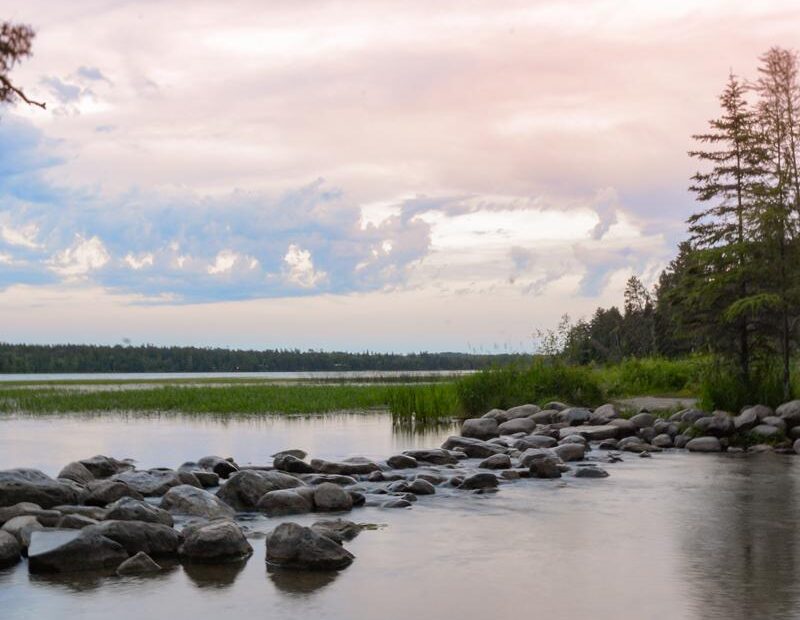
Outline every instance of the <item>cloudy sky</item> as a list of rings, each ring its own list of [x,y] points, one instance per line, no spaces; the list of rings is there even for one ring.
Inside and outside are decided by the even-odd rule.
[[[793,1],[675,0],[667,3],[615,0],[472,2],[278,0],[252,1],[0,0],[0,17],[35,26],[34,55],[11,74],[30,96],[47,101],[48,111],[16,105],[0,113],[0,341],[142,343],[364,350],[530,350],[534,330],[553,326],[561,314],[589,315],[597,305],[619,304],[625,280],[634,273],[650,284],[673,254],[694,204],[685,187],[694,167],[686,155],[692,133],[703,130],[729,71],[753,76],[759,54],[772,45],[800,46],[800,5]]]

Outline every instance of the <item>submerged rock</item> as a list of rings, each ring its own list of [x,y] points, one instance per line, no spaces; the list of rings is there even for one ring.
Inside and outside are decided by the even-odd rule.
[[[465,478],[460,484],[458,488],[465,490],[491,489],[498,487],[498,479],[493,473],[476,473]]]
[[[129,557],[122,545],[87,528],[83,530],[54,530],[38,531],[33,533],[28,551],[28,566],[31,573],[54,573],[85,571],[108,569],[115,569]]]
[[[266,562],[270,565],[277,567],[304,570],[342,570],[352,563],[354,556],[339,544],[327,536],[321,534],[311,528],[301,526],[295,523],[283,523],[270,533],[266,540]]]
[[[310,526],[312,530],[329,538],[340,544],[344,541],[348,541],[354,539],[362,531],[363,526],[355,523],[351,521],[339,518],[340,519],[327,519],[317,521]]]
[[[604,478],[609,476],[608,472],[600,467],[592,466],[580,466],[576,468],[574,476],[577,478]]]
[[[161,566],[156,563],[150,556],[143,552],[139,552],[132,557],[124,561],[117,569],[116,573],[120,576],[125,576],[141,574],[155,573],[162,570]]]
[[[314,505],[316,510],[322,512],[342,512],[351,510],[353,506],[352,496],[339,486],[331,483],[323,483],[314,489]]]

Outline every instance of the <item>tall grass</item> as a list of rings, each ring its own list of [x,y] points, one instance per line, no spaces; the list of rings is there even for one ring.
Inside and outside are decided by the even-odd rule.
[[[782,370],[778,364],[763,365],[752,370],[749,385],[742,380],[739,370],[735,366],[721,362],[710,363],[705,371],[698,391],[700,407],[709,411],[717,409],[736,412],[748,405],[761,404],[776,407],[785,401],[782,380]],[[799,393],[798,388],[799,382],[796,369],[792,381],[792,398]]]
[[[618,364],[600,368],[598,370],[599,379],[609,395],[617,397],[646,395],[677,396],[696,394],[703,376],[710,363],[710,359],[703,357],[693,357],[688,359],[671,360],[659,358],[627,359]]]

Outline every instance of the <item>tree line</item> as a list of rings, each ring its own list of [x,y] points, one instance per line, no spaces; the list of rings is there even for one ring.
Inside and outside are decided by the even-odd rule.
[[[771,383],[785,400],[792,396],[792,371],[797,349],[800,288],[800,90],[797,53],[776,46],[761,56],[757,77],[747,81],[731,73],[719,98],[720,112],[704,133],[692,136],[697,146],[689,154],[702,168],[692,177],[690,188],[699,203],[698,211],[688,219],[688,239],[679,245],[678,254],[661,275],[651,292],[635,277],[627,281],[624,310],[599,308],[589,320],[563,323],[553,335],[563,355],[575,362],[607,362],[629,357],[653,355],[676,357],[698,352],[713,354],[719,365],[735,377],[744,398],[756,398]]]
[[[468,370],[485,368],[495,364],[508,364],[529,358],[524,354],[507,354],[493,355],[454,353],[431,353],[425,352],[405,354],[366,352],[360,353],[294,349],[238,350],[219,348],[139,346],[33,345],[0,343],[0,373],[26,373],[185,372],[293,372],[316,371],[397,371]]]

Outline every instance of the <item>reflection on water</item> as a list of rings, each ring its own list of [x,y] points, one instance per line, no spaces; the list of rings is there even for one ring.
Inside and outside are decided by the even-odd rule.
[[[358,509],[350,515],[356,521],[386,524],[379,529],[367,530],[345,545],[357,559],[341,573],[303,573],[266,570],[264,534],[284,520],[254,516],[246,522],[255,554],[245,563],[225,566],[181,565],[151,579],[87,575],[56,579],[28,575],[25,564],[0,572],[0,616],[5,620],[50,618],[136,620],[143,617],[185,620],[226,617],[266,617],[332,620],[379,617],[386,620],[457,618],[464,620],[519,617],[534,608],[536,617],[570,620],[575,618],[672,620],[747,619],[793,620],[799,617],[797,487],[800,458],[771,455],[744,458],[665,452],[646,459],[625,455],[623,463],[604,465],[612,475],[606,479],[522,480],[501,486],[497,494],[479,496],[441,489],[437,495],[420,497],[411,510]],[[409,447],[436,447],[451,429],[434,430],[427,435],[395,433],[389,415],[318,418],[258,418],[215,420],[179,416],[0,418],[0,466],[33,465],[52,473],[70,460],[99,452],[120,456],[136,455],[145,466],[174,464],[215,452],[256,463],[281,447],[301,447],[323,457],[338,458],[355,454],[383,457]],[[290,520],[310,525],[319,515],[302,515]]]

